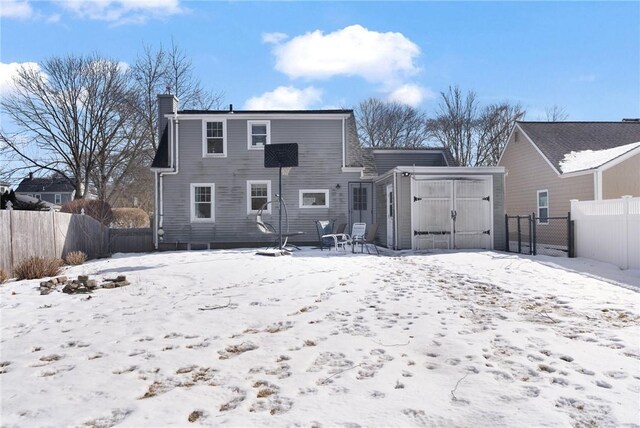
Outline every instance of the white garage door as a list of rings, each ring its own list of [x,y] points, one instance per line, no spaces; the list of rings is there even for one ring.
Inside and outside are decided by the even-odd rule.
[[[480,179],[432,180],[416,178],[413,182],[412,191],[412,217],[413,249],[448,248],[464,249],[468,248],[491,249],[491,214],[492,202],[490,197],[491,189],[491,180]]]

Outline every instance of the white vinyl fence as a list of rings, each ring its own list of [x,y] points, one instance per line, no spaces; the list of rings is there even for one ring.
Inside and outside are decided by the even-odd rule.
[[[624,269],[640,269],[640,198],[626,196],[620,199],[593,201],[571,201],[571,217],[575,222],[575,240],[576,256],[584,257],[614,264]]]

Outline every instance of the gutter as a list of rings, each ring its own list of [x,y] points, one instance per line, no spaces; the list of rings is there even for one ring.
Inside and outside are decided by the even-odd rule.
[[[179,173],[179,121],[177,112],[173,112],[173,118],[169,118],[170,132],[169,142],[170,150],[171,170],[167,172],[159,172],[159,205],[158,224],[156,232],[156,236],[160,238],[164,235],[163,225],[164,221],[163,198],[163,179],[165,175],[175,175]],[[173,150],[174,144],[173,123],[175,123],[175,164],[173,164]],[[156,248],[157,250],[157,243]]]

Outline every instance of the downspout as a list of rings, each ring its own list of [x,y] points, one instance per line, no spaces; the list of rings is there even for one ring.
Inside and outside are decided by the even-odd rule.
[[[393,197],[394,211],[394,215],[393,219],[394,223],[394,250],[398,249],[398,211],[399,213],[397,203],[398,199],[397,178],[397,172],[398,171],[394,170],[393,175],[393,191],[394,199]]]
[[[157,251],[158,247],[158,217],[159,213],[158,200],[158,172],[154,170],[154,205],[155,209],[154,222],[154,233],[153,237],[154,247]]]
[[[159,229],[163,230],[164,211],[163,208],[163,177],[166,175],[175,175],[179,173],[179,122],[177,112],[174,112],[173,118],[169,121],[171,129],[171,121],[173,120],[175,123],[175,140],[173,133],[170,133],[170,141],[171,153],[173,152],[174,140],[175,142],[175,164],[170,166],[175,170],[168,172],[161,172],[160,175],[159,182],[160,192],[159,190],[160,197],[159,208],[160,206],[159,223]]]
[[[342,167],[344,168],[346,165],[346,149],[345,130],[346,122],[344,116],[342,119]]]

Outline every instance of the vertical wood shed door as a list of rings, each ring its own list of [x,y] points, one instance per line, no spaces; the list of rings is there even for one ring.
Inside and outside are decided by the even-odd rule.
[[[490,180],[434,180],[414,179],[412,201],[413,206],[412,213],[413,249],[448,248],[454,248],[463,249],[468,248],[491,249],[491,219]]]

